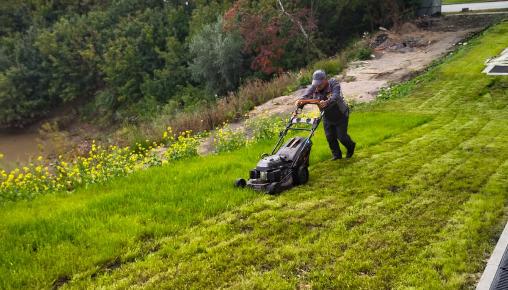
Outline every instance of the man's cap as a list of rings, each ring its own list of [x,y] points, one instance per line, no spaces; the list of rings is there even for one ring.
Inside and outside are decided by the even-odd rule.
[[[313,77],[312,84],[314,86],[319,86],[325,79],[326,81],[326,73],[322,70],[317,70],[313,73]]]

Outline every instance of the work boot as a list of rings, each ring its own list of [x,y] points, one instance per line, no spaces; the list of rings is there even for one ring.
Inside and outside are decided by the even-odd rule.
[[[336,155],[332,157],[331,160],[334,161],[340,159],[342,159],[342,155]]]
[[[354,153],[356,145],[356,142],[355,144],[354,142],[352,147],[348,149],[347,153],[346,158],[348,158],[348,159],[352,157]]]

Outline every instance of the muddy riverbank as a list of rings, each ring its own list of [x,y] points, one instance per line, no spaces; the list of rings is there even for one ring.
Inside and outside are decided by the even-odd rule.
[[[40,137],[39,133],[35,132],[27,132],[7,133],[3,132],[5,133],[0,133],[0,151],[4,156],[1,161],[1,165],[8,166],[12,166],[18,163],[24,163],[30,160],[30,158],[35,157],[40,154],[40,146],[37,145],[40,143]]]

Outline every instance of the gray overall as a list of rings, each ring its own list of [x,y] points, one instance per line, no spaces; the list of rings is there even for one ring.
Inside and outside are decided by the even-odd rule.
[[[323,122],[325,133],[329,146],[334,157],[341,157],[342,153],[338,141],[344,145],[348,151],[352,149],[355,144],[347,132],[349,117],[349,108],[343,97],[340,85],[337,80],[332,78],[328,80],[329,84],[327,88],[320,92],[316,92],[316,88],[313,86],[309,87],[302,99],[309,99],[330,100],[329,105],[324,110],[324,115]]]

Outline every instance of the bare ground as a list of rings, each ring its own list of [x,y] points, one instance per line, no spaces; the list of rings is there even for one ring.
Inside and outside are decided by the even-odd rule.
[[[438,59],[453,50],[456,44],[460,42],[470,34],[483,28],[482,27],[453,31],[431,31],[419,29],[415,26],[416,30],[404,33],[386,32],[390,37],[401,41],[401,43],[408,39],[417,39],[420,44],[415,47],[407,47],[397,48],[398,44],[394,44],[390,47],[381,47],[375,50],[375,58],[365,61],[358,61],[350,63],[344,73],[335,77],[341,80],[341,86],[346,99],[362,102],[368,102],[375,99],[380,89],[406,80],[428,67],[434,60]],[[294,109],[293,103],[304,93],[305,89],[301,89],[290,95],[273,99],[255,108],[249,113],[249,117],[255,117],[261,115],[285,114]]]

